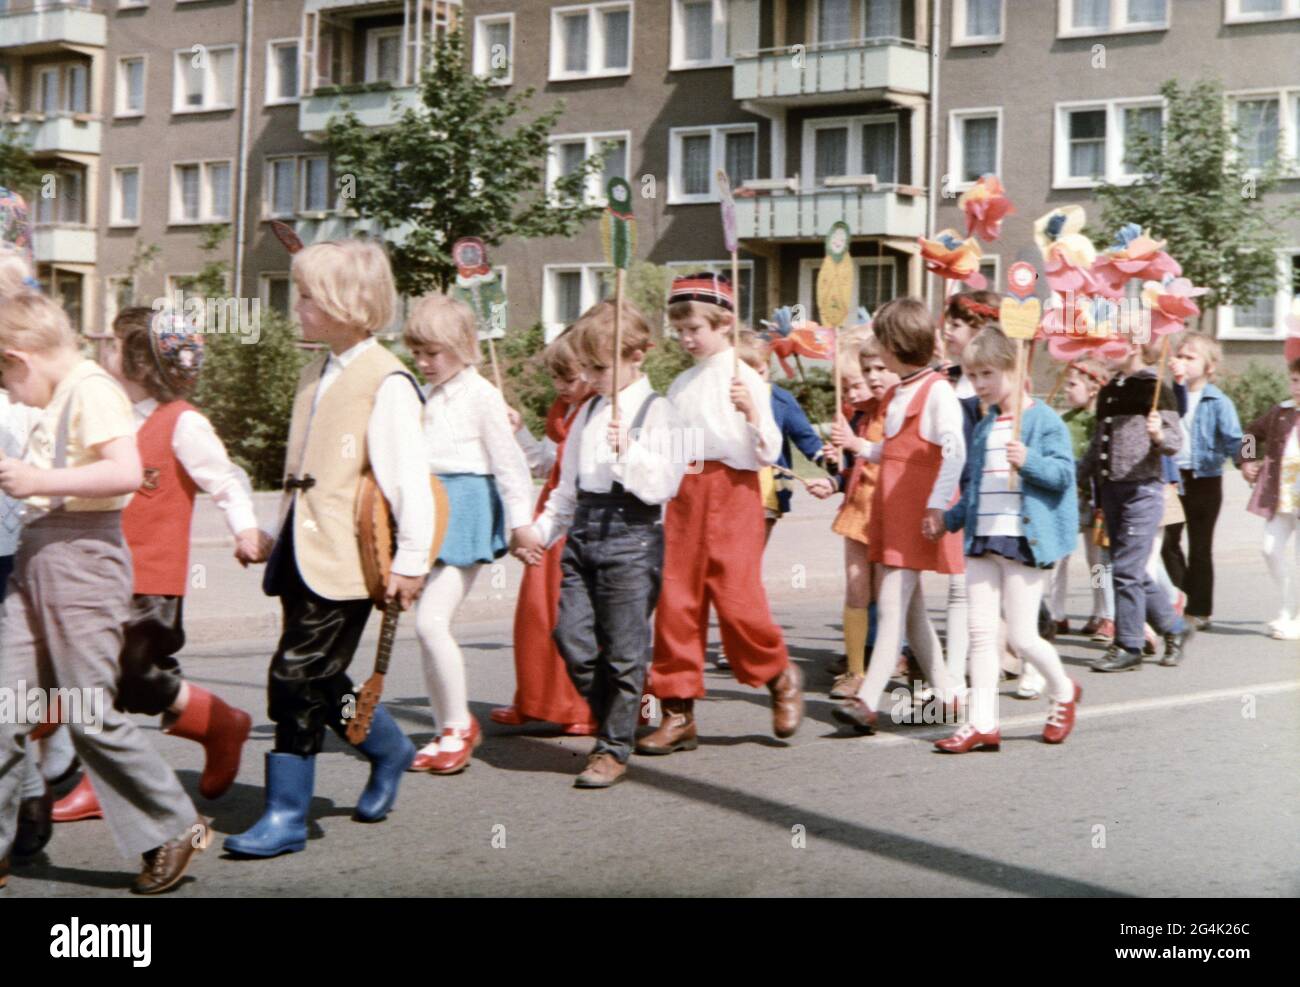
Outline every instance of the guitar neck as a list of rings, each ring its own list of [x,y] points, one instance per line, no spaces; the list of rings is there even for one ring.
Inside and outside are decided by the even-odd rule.
[[[384,676],[387,672],[401,610],[399,601],[395,598],[388,601],[384,613],[376,656],[375,673]]]

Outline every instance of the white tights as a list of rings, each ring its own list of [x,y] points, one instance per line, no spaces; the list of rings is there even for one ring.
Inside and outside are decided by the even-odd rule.
[[[947,652],[946,665],[950,679],[955,687],[961,687],[966,681],[969,646],[968,601],[965,573],[949,575],[945,631]]]
[[[1279,589],[1281,602],[1278,620],[1284,622],[1293,621],[1300,618],[1300,603],[1296,595],[1295,562],[1288,563],[1288,549],[1300,525],[1296,513],[1283,513],[1279,511],[1265,523],[1262,550],[1270,575]],[[1300,539],[1297,539],[1297,553],[1300,554]]]
[[[883,691],[893,671],[902,645],[904,614],[908,641],[918,660],[926,677],[939,695],[941,701],[948,701],[961,690],[963,682],[951,682],[944,664],[938,638],[928,617],[918,571],[883,565],[883,574],[877,603],[878,627],[876,640],[863,684],[856,695],[873,711],[878,711]]]
[[[416,627],[435,726],[440,731],[452,728],[468,729],[471,721],[468,703],[464,662],[461,650],[452,634],[451,624],[459,607],[470,590],[481,565],[464,566],[436,565],[430,574],[416,607]],[[462,749],[464,743],[457,738],[443,738],[428,746],[450,751]]]

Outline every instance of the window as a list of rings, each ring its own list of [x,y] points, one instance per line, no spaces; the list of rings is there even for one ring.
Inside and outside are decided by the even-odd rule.
[[[331,210],[329,160],[327,155],[268,157],[264,182],[263,211],[266,218],[291,218],[300,213],[322,213]]]
[[[1059,36],[1083,36],[1101,34],[1159,30],[1168,29],[1168,0],[1060,0],[1058,30]]]
[[[499,15],[482,16],[475,18],[474,61],[474,70],[477,75],[491,78],[500,85],[509,85],[513,80],[513,39],[514,13],[507,13]]]
[[[36,76],[36,109],[43,114],[71,113],[87,113],[89,106],[88,70],[86,65],[78,63],[44,67],[38,70]]]
[[[74,113],[88,113],[88,73],[87,66],[80,64],[68,66],[66,75],[67,85],[67,101],[65,109]]]
[[[823,118],[805,122],[804,161],[803,173],[812,173],[816,185],[821,186],[828,177],[875,174],[878,183],[891,184],[897,182],[897,159],[898,153],[897,122],[895,117],[860,117],[856,118]]]
[[[1158,98],[1140,98],[1085,104],[1058,104],[1056,108],[1053,185],[1057,188],[1087,188],[1101,181],[1119,182],[1135,179],[1134,148],[1130,136],[1139,132],[1157,137],[1163,128],[1163,102]]]
[[[1002,0],[955,0],[953,6],[954,10],[953,45],[998,43],[1004,39],[1004,5]]]
[[[36,225],[82,225],[86,223],[85,202],[85,173],[83,169],[68,168],[55,170],[54,195],[50,197],[38,196],[36,204]]]
[[[1300,0],[1226,0],[1225,23],[1239,23],[1283,19],[1300,17]]]
[[[1230,339],[1274,340],[1284,338],[1287,332],[1286,320],[1293,298],[1300,295],[1300,246],[1278,252],[1278,263],[1276,289],[1252,300],[1219,308],[1219,337]]]
[[[753,325],[754,301],[754,264],[750,261],[741,260],[738,264],[740,318],[747,323]],[[723,260],[681,261],[670,261],[666,266],[671,273],[669,278],[688,274],[702,272],[724,275],[730,280],[732,274],[730,259]],[[664,286],[666,290],[670,287],[670,283]]]
[[[558,80],[630,74],[631,68],[633,3],[619,2],[553,8],[552,16],[550,79]]]
[[[586,198],[589,203],[604,202],[607,183],[613,177],[628,178],[628,152],[630,141],[630,133],[626,131],[616,132],[567,135],[551,138],[551,156],[548,162],[548,186],[553,185],[558,178],[570,175],[579,170],[586,159],[600,153],[608,144],[601,173],[590,180],[586,189]]]
[[[40,69],[37,76],[37,107],[40,112],[48,114],[57,113],[60,109],[60,87],[59,82],[60,74],[57,68]]]
[[[174,55],[174,93],[173,112],[180,113],[230,109],[234,107],[234,80],[237,46],[227,46],[177,50]]]
[[[231,189],[232,169],[229,160],[174,164],[172,174],[170,223],[179,224],[225,222],[231,218]]]
[[[867,38],[901,38],[904,34],[902,23],[902,0],[866,0],[863,36]]]
[[[402,82],[402,28],[396,27],[369,30],[366,34],[366,50],[365,79],[366,83],[385,81],[397,86]]]
[[[998,282],[1000,263],[1000,257],[986,254],[981,258],[979,268],[980,274],[984,276],[987,282],[987,290],[999,292]]]
[[[117,226],[134,226],[139,224],[140,208],[140,166],[115,167],[113,174],[111,217],[111,224]]]
[[[133,56],[119,59],[117,77],[115,114],[119,116],[133,116],[144,115],[145,60],[143,56]]]
[[[1264,169],[1277,160],[1281,144],[1280,98],[1275,97],[1259,98],[1240,98],[1235,101],[1235,122],[1238,129],[1237,146],[1245,166],[1254,169]]]
[[[55,271],[54,293],[59,303],[64,310],[74,332],[80,333],[83,328],[83,306],[84,278],[82,274],[61,269]]]
[[[730,64],[729,51],[729,19],[728,0],[673,0],[672,17],[672,29],[671,68],[675,70],[725,65]]]
[[[610,293],[612,289],[603,276],[610,268],[596,264],[545,265],[543,284],[543,316],[545,340],[549,343],[567,326],[573,323],[585,311]]]
[[[262,305],[278,313],[286,318],[292,318],[292,309],[296,296],[289,273],[264,273],[259,276],[259,295]]]
[[[298,67],[299,63],[299,48],[297,39],[267,42],[266,105],[273,105],[297,102],[299,95]]]
[[[718,201],[715,179],[716,170],[726,170],[733,188],[738,188],[746,181],[757,178],[757,125],[744,125],[694,128],[675,128],[670,131],[669,178],[669,204],[680,204]]]
[[[985,174],[1001,174],[1001,108],[982,108],[951,112],[949,126],[949,156],[948,173],[958,188],[968,188]]]
[[[852,23],[852,14],[853,0],[818,0],[816,22],[816,44],[832,44],[851,40],[853,36]]]

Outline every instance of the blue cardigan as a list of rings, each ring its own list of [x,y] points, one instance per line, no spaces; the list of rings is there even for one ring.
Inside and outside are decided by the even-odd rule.
[[[1077,544],[1079,527],[1075,479],[1075,463],[1068,427],[1054,411],[1041,401],[1036,401],[1022,413],[1021,440],[1027,448],[1027,458],[1019,473],[1022,508],[1022,530],[1037,566],[1046,566],[1068,555]],[[1000,411],[994,405],[976,427],[968,452],[970,479],[963,487],[960,501],[944,515],[948,531],[965,530],[964,549],[968,554],[975,534],[974,520],[978,515],[980,485],[989,434]]]
[[[794,395],[779,384],[773,383],[770,388],[772,409],[775,422],[782,435],[782,445],[777,464],[787,469],[791,468],[791,440],[809,460],[819,464],[823,442],[814,430]],[[792,497],[791,491],[778,483],[777,495],[781,513],[789,513]]]

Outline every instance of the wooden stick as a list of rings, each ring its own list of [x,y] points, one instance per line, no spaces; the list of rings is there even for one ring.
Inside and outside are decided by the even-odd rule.
[[[731,279],[733,291],[733,301],[734,311],[732,341],[733,347],[733,378],[739,375],[738,367],[739,363],[738,349],[740,340],[740,315],[741,311],[740,302],[739,271],[738,251],[731,251]]]
[[[787,477],[797,480],[803,484],[806,489],[811,489],[811,482],[797,475],[796,473],[789,469],[775,464],[771,466],[775,472]]]
[[[832,354],[832,371],[834,379],[835,406],[834,412],[837,419],[842,416],[843,399],[842,394],[842,384],[839,372],[839,355],[840,349],[837,330],[835,337]]]
[[[495,384],[499,391],[504,395],[504,391],[503,382],[494,344],[493,338],[489,334],[488,339],[489,354],[492,366]]]
[[[1054,384],[1046,399],[1046,403],[1050,406],[1055,399],[1067,375],[1070,368],[1068,362],[1062,368],[1058,374]]]
[[[621,366],[622,334],[622,313],[625,269],[617,267],[616,272],[615,297],[614,335],[613,378],[611,390],[611,422],[620,422],[618,397]]]
[[[1167,333],[1163,338],[1156,380],[1156,384],[1152,401],[1151,412],[1156,412],[1158,408],[1165,369],[1168,361],[1170,345],[1170,337]]]
[[[1024,374],[1025,350],[1022,339],[1016,338],[1015,342],[1016,348],[1016,370],[1013,400],[1013,430],[1012,441],[1020,442],[1022,417],[1024,402]],[[1018,471],[1014,469],[1009,469],[1008,478],[1008,489],[1014,491],[1019,488],[1018,479]]]

